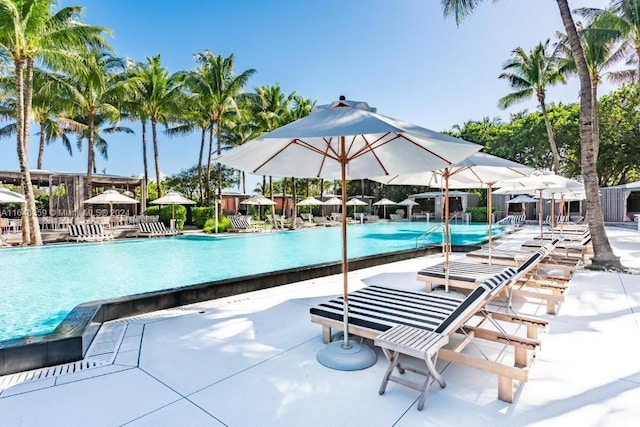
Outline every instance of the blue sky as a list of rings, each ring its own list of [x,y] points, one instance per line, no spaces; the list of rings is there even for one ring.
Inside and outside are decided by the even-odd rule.
[[[246,89],[279,83],[285,93],[294,91],[321,104],[329,103],[344,94],[348,99],[366,101],[380,113],[438,131],[447,130],[468,120],[480,120],[484,117],[509,119],[509,113],[537,109],[533,100],[505,111],[497,107],[497,100],[509,92],[506,81],[498,79],[502,66],[516,46],[528,50],[547,38],[555,39],[555,31],[564,30],[555,0],[521,0],[485,1],[476,12],[458,27],[452,19],[445,19],[438,0],[352,0],[295,1],[291,0],[234,1],[192,0],[65,0],[58,4],[85,6],[83,22],[104,26],[113,30],[112,44],[118,54],[141,62],[160,53],[163,65],[171,72],[193,69],[193,54],[209,49],[216,54],[234,55],[237,73],[253,67],[257,70]],[[109,136],[109,159],[97,158],[99,172],[130,176],[143,172],[140,124],[127,124],[137,132],[132,136]],[[171,139],[159,134],[160,167],[163,174],[174,174],[197,163],[199,135]],[[86,172],[86,153],[75,150],[72,158],[57,141],[45,149],[43,169],[77,172]],[[547,102],[577,102],[579,86],[574,77],[567,85],[548,89]],[[15,140],[0,140],[0,170],[18,169]],[[604,7],[609,3],[604,0],[569,0],[570,8],[589,6]],[[35,168],[37,157],[37,138],[34,134],[29,151],[30,167]],[[599,93],[609,92],[613,86],[604,83]],[[153,160],[149,149],[150,174]]]

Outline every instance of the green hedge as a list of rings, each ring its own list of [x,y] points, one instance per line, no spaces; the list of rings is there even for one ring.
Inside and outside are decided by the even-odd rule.
[[[466,212],[471,214],[471,222],[487,222],[487,214],[488,208],[486,207],[467,207]],[[496,212],[496,208],[492,208],[492,212]]]
[[[230,219],[226,217],[223,217],[218,225],[218,233],[226,232],[230,227],[231,229],[231,224]],[[203,232],[208,233],[215,233],[215,226],[216,220],[212,217],[207,220],[203,228]]]
[[[209,219],[215,217],[215,207],[192,207],[192,213],[193,223],[197,228],[204,229],[205,225]]]

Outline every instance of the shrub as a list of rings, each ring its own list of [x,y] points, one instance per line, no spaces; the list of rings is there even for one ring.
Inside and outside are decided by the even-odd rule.
[[[471,214],[471,221],[474,222],[487,222],[487,212],[488,208],[486,207],[467,207],[466,212]],[[492,212],[496,212],[496,207],[492,207]]]
[[[216,220],[213,217],[208,219],[202,228],[204,233],[214,233],[215,231]],[[218,225],[218,232],[224,232],[228,230],[231,226],[230,219],[226,217],[222,217],[222,218]]]
[[[158,215],[161,222],[163,222],[166,226],[170,226],[170,222],[172,218],[172,209],[173,209],[171,205],[166,205],[161,208],[161,210],[159,206],[152,206],[147,208],[146,213],[148,215]],[[176,228],[182,230],[184,226],[186,219],[186,208],[181,205],[175,205],[175,212]]]
[[[192,207],[192,216],[194,225],[203,230],[207,222],[210,218],[214,218],[215,214],[215,207]]]

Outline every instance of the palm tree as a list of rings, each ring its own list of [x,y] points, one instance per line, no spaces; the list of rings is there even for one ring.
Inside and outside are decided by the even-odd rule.
[[[93,117],[93,134],[92,138],[94,142],[94,150],[101,154],[102,158],[108,161],[108,143],[103,134],[110,134],[121,133],[132,134],[136,133],[129,127],[121,126],[118,121],[114,123],[109,117],[102,115],[97,115]],[[71,126],[78,134],[77,141],[78,147],[80,150],[85,140],[89,141],[90,137],[89,132],[88,117],[79,117],[72,120],[66,120],[65,124]],[[97,170],[97,166],[94,154],[91,156],[93,159],[92,170],[95,174]]]
[[[576,66],[580,82],[580,131],[581,163],[586,195],[588,221],[593,243],[594,253],[591,265],[601,268],[623,269],[619,258],[614,254],[606,234],[599,192],[598,176],[594,154],[592,111],[593,107],[591,81],[588,66],[577,29],[568,5],[568,0],[556,0]],[[445,16],[454,16],[458,25],[464,17],[469,15],[482,1],[478,0],[441,0]]]
[[[560,167],[560,158],[552,127],[549,118],[546,105],[546,87],[560,82],[565,83],[564,78],[559,66],[559,62],[556,52],[548,53],[550,41],[548,38],[545,43],[540,43],[528,53],[519,47],[512,51],[512,58],[505,63],[502,70],[508,70],[500,74],[499,78],[508,80],[509,84],[515,91],[505,96],[499,100],[499,106],[504,109],[535,95],[542,112],[554,161],[554,170],[559,173]]]
[[[627,53],[624,48],[620,48],[617,43],[621,35],[620,31],[611,28],[610,15],[595,15],[591,23],[584,28],[581,23],[575,24],[578,28],[588,67],[592,88],[592,100],[594,157],[597,163],[599,148],[599,122],[597,89],[605,74],[609,75],[610,80],[619,82],[620,74],[616,72],[606,74],[604,70],[611,67],[621,59],[625,57]],[[564,69],[568,74],[576,71],[575,61],[573,61],[572,53],[565,34],[559,33],[559,46],[565,51],[567,65]]]
[[[618,82],[628,82],[633,81],[640,82],[640,0],[612,0],[608,9],[604,10],[596,8],[580,8],[575,11],[582,16],[598,22],[597,25],[600,29],[607,29],[617,31],[622,42],[620,49],[621,56],[628,58],[626,65],[632,68],[616,71],[611,73],[612,80]]]
[[[74,70],[73,81],[66,87],[70,94],[70,117],[65,119],[66,125],[77,131],[81,131],[87,138],[87,172],[85,186],[85,195],[90,198],[92,187],[92,174],[95,163],[96,121],[99,117],[112,123],[116,123],[120,118],[120,110],[115,103],[116,99],[115,95],[118,88],[116,77],[125,67],[125,60],[113,55],[112,50],[92,48],[85,51],[82,55],[82,67]]]
[[[68,136],[68,130],[59,118],[64,112],[67,106],[69,94],[64,92],[68,84],[66,76],[46,72],[42,70],[35,70],[34,75],[34,94],[32,104],[33,121],[39,125],[39,149],[37,161],[37,169],[42,169],[45,144],[48,145],[53,142],[59,137],[71,157],[73,153],[71,142]]]
[[[157,126],[158,122],[166,125],[178,117],[183,97],[183,83],[179,74],[170,74],[161,64],[160,54],[154,57],[148,57],[146,63],[140,63],[136,65],[134,75],[129,83],[133,87],[136,94],[135,98],[139,103],[138,116],[142,118],[148,118],[151,124],[153,146],[158,198],[162,196],[158,145]]]
[[[237,112],[237,103],[248,80],[255,73],[255,69],[249,69],[236,76],[234,70],[234,59],[233,55],[226,57],[207,51],[195,55],[196,61],[199,65],[195,71],[185,76],[187,84],[193,93],[198,94],[202,102],[201,107],[208,120],[209,140],[209,148],[207,160],[206,181],[206,200],[211,201],[211,192],[208,187],[211,180],[211,165],[213,153],[213,136],[216,135],[216,152],[219,156],[222,151],[222,136],[225,120],[229,113]],[[217,195],[221,197],[222,183],[222,167],[217,169]]]
[[[75,6],[65,7],[54,13],[53,8],[57,2],[53,0],[0,0],[0,54],[12,60],[15,79],[16,107],[17,150],[24,194],[26,199],[22,232],[23,244],[43,245],[37,220],[34,194],[28,164],[28,148],[29,126],[31,118],[33,85],[33,72],[35,60],[40,59],[52,69],[59,68],[65,58],[67,62],[76,59],[70,49],[88,44],[106,45],[102,35],[105,29],[100,27],[84,25],[77,18],[83,9]]]

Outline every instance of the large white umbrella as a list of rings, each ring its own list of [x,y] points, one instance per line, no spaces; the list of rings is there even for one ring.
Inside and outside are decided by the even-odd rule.
[[[19,203],[21,204],[26,202],[24,196],[20,194],[4,188],[0,188],[0,204],[7,203]],[[2,218],[0,214],[0,237],[2,234]],[[5,243],[2,243],[1,247]]]
[[[310,196],[297,203],[297,206],[309,206],[309,214],[310,212],[309,222],[311,222],[311,220],[312,206],[323,205],[323,202],[315,198]]]
[[[140,202],[132,198],[120,193],[114,189],[109,189],[98,195],[83,201],[84,204],[109,204],[109,222],[111,225],[112,222],[113,204],[135,204]]]
[[[488,210],[487,214],[488,230],[488,242],[490,251],[492,246],[492,187],[497,181],[515,177],[524,178],[535,170],[519,163],[485,153],[476,152],[452,166],[425,172],[413,173],[404,173],[389,177],[374,177],[373,180],[389,185],[427,185],[431,187],[443,187],[445,191],[445,219],[444,223],[445,245],[445,265],[448,265],[450,251],[451,247],[449,227],[449,189],[487,188],[487,194]],[[448,290],[448,270],[447,268],[445,284],[445,289]]]
[[[393,201],[386,198],[384,198],[372,204],[375,206],[383,206],[383,218],[386,219],[386,207],[389,206],[393,206],[397,204],[397,203]]]
[[[260,206],[272,206],[277,203],[261,194],[257,194],[246,199],[240,202],[240,204],[254,205],[258,206],[258,211],[259,209],[258,215],[260,218]]]
[[[348,268],[346,206],[346,181],[354,179],[364,179],[369,177],[444,168],[461,161],[482,147],[475,144],[376,113],[375,109],[362,102],[347,101],[342,96],[339,101],[315,108],[311,114],[230,150],[218,157],[217,161],[225,165],[259,175],[286,177],[341,179],[342,187],[342,258],[344,313],[344,340],[330,344],[318,353],[318,360],[326,366],[346,370],[362,369],[375,363],[375,354],[367,347],[348,340]]]
[[[192,200],[188,199],[177,192],[169,192],[164,196],[154,200],[149,203],[161,205],[172,205],[172,219],[175,219],[175,204],[184,205],[192,205],[197,203]]]
[[[540,201],[547,195],[551,195],[552,200],[556,194],[560,196],[563,192],[584,193],[584,185],[580,182],[545,171],[535,171],[528,176],[498,181],[495,186],[500,188],[495,194],[538,194]],[[541,202],[539,223],[540,227],[540,236],[542,237],[543,233],[544,219],[544,203]],[[552,222],[554,215],[554,203],[551,203],[551,210]]]

